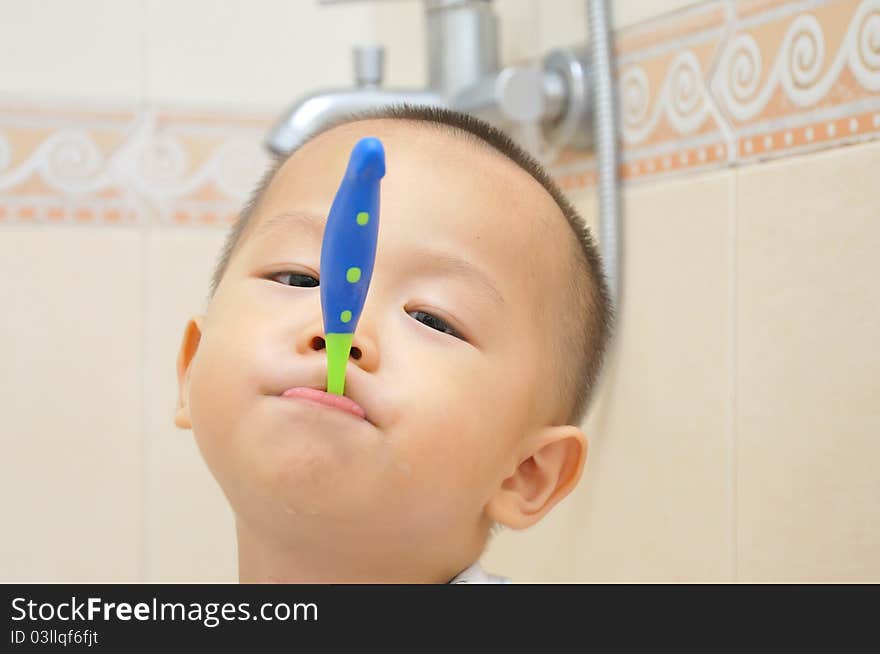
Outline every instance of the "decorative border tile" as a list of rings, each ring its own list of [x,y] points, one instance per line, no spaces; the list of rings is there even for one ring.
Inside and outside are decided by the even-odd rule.
[[[274,117],[254,115],[136,110],[88,110],[78,107],[50,107],[0,100],[0,223],[138,226],[149,220],[178,225],[223,225],[232,223],[269,161],[261,143]]]
[[[801,151],[877,137],[880,133],[880,39],[880,0],[828,2],[802,2],[776,6],[762,12],[752,11],[750,5],[739,6],[731,37],[723,53],[712,83],[714,92],[737,138],[737,154],[740,161],[783,156],[789,151]]]
[[[616,35],[622,158],[620,177],[627,183],[761,161],[880,137],[880,0],[712,0],[623,30]],[[101,225],[137,226],[149,221],[183,226],[227,225],[234,221],[269,159],[261,144],[275,116],[228,112],[212,113],[131,108],[97,108],[0,100],[0,224]],[[595,161],[590,154],[563,150],[550,169],[564,190],[570,191],[596,185]]]
[[[622,159],[619,175],[626,183],[758,161],[880,138],[880,0],[730,0],[709,2],[623,30],[616,37]],[[594,183],[592,157],[567,152],[565,162],[552,167],[567,190]]]

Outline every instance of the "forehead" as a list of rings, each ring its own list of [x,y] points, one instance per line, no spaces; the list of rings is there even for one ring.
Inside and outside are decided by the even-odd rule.
[[[326,218],[355,143],[366,135],[382,139],[386,155],[386,173],[381,186],[380,228],[376,270],[383,270],[383,258],[391,259],[415,248],[427,248],[461,257],[487,273],[504,296],[522,297],[523,292],[546,295],[546,284],[563,271],[558,254],[565,243],[567,226],[558,206],[546,190],[524,170],[484,144],[435,126],[394,120],[357,121],[331,129],[308,142],[285,162],[262,197],[251,233],[260,233],[261,225],[287,213],[303,212]]]

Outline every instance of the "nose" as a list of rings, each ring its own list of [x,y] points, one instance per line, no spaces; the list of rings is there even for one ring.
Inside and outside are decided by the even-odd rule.
[[[354,334],[348,361],[353,362],[365,371],[374,371],[378,367],[379,355],[377,343],[371,323],[362,315]],[[297,352],[302,355],[307,355],[318,352],[325,356],[326,345],[323,322],[319,320],[312,323],[302,332],[297,342]]]

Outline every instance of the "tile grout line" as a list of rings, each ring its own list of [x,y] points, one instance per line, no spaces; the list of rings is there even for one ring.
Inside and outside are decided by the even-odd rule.
[[[149,299],[150,277],[152,270],[150,258],[150,247],[152,220],[148,211],[141,214],[141,304],[142,308],[141,325],[141,430],[139,478],[140,514],[140,527],[138,551],[138,576],[141,583],[146,582],[149,570],[148,539],[149,528],[148,491],[148,417],[149,403],[148,364],[149,360],[148,351],[151,330],[149,328],[151,304]],[[147,25],[148,9],[146,0],[140,0],[141,17],[140,26],[141,78],[141,93],[139,113],[143,111],[149,101],[147,71],[148,44]]]
[[[730,279],[728,285],[730,297],[730,323],[729,327],[730,345],[728,352],[730,371],[728,417],[728,483],[730,522],[730,566],[732,581],[738,582],[738,463],[737,434],[738,424],[737,416],[738,406],[738,349],[737,334],[738,312],[738,204],[737,199],[739,170],[734,168],[729,193],[728,219],[730,227],[729,234]]]
[[[738,278],[738,205],[737,201],[739,169],[739,154],[736,146],[737,142],[736,130],[723,110],[715,95],[715,79],[724,54],[738,28],[739,20],[736,3],[732,0],[725,3],[725,32],[719,42],[709,70],[704,78],[714,117],[727,144],[727,160],[725,168],[731,171],[731,180],[728,193],[728,214],[729,234],[728,255],[730,260],[728,266],[730,278],[728,282],[730,323],[728,328],[729,340],[728,355],[729,375],[727,442],[728,467],[729,553],[729,566],[731,581],[738,582],[738,520],[737,417],[737,364]]]
[[[141,68],[140,72],[141,76],[141,107],[145,106],[150,100],[149,59],[149,35],[148,37],[149,13],[148,0],[140,0],[140,11],[141,15],[140,28],[140,39]]]
[[[142,308],[141,325],[141,426],[139,480],[139,502],[140,524],[138,562],[138,575],[141,583],[145,582],[148,566],[147,555],[148,512],[147,507],[147,477],[148,431],[147,418],[149,395],[147,376],[149,337],[150,306],[149,297],[149,277],[151,270],[149,249],[150,241],[150,220],[145,220],[140,232],[141,286],[141,304]]]

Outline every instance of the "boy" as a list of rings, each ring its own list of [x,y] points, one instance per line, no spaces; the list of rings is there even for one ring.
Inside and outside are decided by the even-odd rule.
[[[495,524],[521,530],[537,522],[573,489],[582,474],[588,440],[579,428],[601,366],[613,319],[596,249],[586,227],[541,167],[502,133],[469,116],[444,110],[403,106],[359,115],[321,130],[270,170],[230,233],[214,277],[208,311],[188,321],[178,357],[179,394],[175,425],[193,430],[203,456],[236,515],[240,582],[349,583],[459,583],[501,580],[482,572],[478,562]],[[380,138],[386,151],[386,174],[382,182],[378,247],[369,293],[355,333],[345,382],[346,411],[309,400],[310,389],[326,390],[326,363],[318,271],[324,223],[354,144],[366,135]]]

